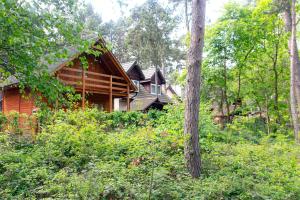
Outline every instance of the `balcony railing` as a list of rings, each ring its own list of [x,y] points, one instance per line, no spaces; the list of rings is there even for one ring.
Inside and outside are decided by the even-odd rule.
[[[104,94],[108,94],[112,93],[114,95],[126,96],[129,92],[129,87],[128,83],[126,83],[123,77],[119,77],[117,76],[104,74],[96,72],[88,71],[83,71],[82,69],[70,68],[66,67],[61,70],[57,75],[58,79],[64,83],[64,84],[69,85],[73,87],[78,91],[80,91],[84,90],[87,92],[100,93]]]

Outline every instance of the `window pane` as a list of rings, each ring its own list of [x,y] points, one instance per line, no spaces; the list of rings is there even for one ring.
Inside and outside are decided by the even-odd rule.
[[[156,88],[155,84],[151,84],[151,94],[156,94]]]
[[[161,86],[159,85],[157,86],[158,92],[158,94],[161,95]]]

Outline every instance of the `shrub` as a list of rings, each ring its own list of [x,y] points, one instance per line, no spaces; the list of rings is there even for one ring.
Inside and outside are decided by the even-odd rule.
[[[141,113],[123,115],[118,112],[114,117],[121,121],[112,126],[112,115],[92,109],[84,111],[61,111],[54,113],[37,138],[35,143],[24,140],[16,140],[12,137],[4,134],[0,135],[0,194],[3,199],[148,199],[150,195],[152,199],[279,199],[288,199],[295,200],[300,198],[300,175],[299,158],[300,148],[283,135],[261,137],[256,144],[247,139],[228,143],[224,138],[224,132],[219,132],[216,126],[212,123],[209,115],[203,116],[200,123],[202,156],[202,176],[200,180],[191,179],[186,170],[183,151],[184,140],[182,126],[183,120],[182,105],[175,107],[169,106],[154,122],[145,125],[137,126],[138,117],[129,120],[127,116],[146,116]],[[123,120],[132,125],[119,127]],[[118,129],[111,129],[114,125]],[[202,112],[207,113],[203,107]]]
[[[7,119],[5,115],[1,112],[0,113],[0,131],[3,131],[3,129],[5,126],[7,122]]]

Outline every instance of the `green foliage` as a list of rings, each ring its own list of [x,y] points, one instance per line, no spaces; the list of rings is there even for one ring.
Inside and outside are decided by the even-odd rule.
[[[49,74],[48,66],[58,64],[62,61],[70,57],[72,53],[69,47],[75,48],[83,52],[89,48],[90,42],[86,38],[82,39],[83,26],[78,21],[78,10],[83,7],[80,0],[65,0],[61,1],[55,0],[35,0],[29,1],[9,0],[0,2],[0,69],[1,77],[0,84],[7,83],[16,78],[20,83],[21,89],[30,88],[34,94],[38,93],[48,100],[48,103],[54,105],[58,100],[59,105],[64,106],[68,101],[66,93],[71,94],[72,90],[64,86],[55,78]]]
[[[292,142],[285,136],[279,134],[267,136],[262,135],[255,135],[257,143],[253,143],[251,135],[256,133],[248,131],[251,127],[240,121],[240,125],[245,124],[240,130],[234,129],[235,133],[241,134],[245,131],[250,136],[239,140],[240,134],[229,141],[226,136],[233,138],[232,134],[219,130],[213,123],[204,103],[201,107],[201,120],[200,125],[202,157],[203,163],[201,180],[192,180],[186,171],[183,152],[184,139],[183,134],[183,105],[169,105],[163,112],[152,111],[148,114],[135,112],[125,113],[118,112],[110,114],[93,109],[88,109],[84,111],[60,111],[52,113],[45,124],[42,132],[37,137],[35,143],[12,135],[0,134],[0,196],[5,199],[40,199],[44,198],[65,199],[148,199],[149,195],[154,199],[292,199],[299,199],[300,169],[298,158],[300,148]]]
[[[215,115],[228,114],[228,109],[230,114],[245,115],[256,113],[261,113],[265,119],[270,132],[282,131],[281,125],[289,123],[289,108],[288,104],[289,94],[289,81],[288,54],[287,45],[288,41],[282,16],[271,10],[270,4],[272,1],[268,0],[266,1],[257,1],[257,4],[248,4],[247,6],[236,3],[230,3],[225,6],[225,11],[218,21],[210,26],[207,30],[206,50],[208,55],[205,60],[203,68],[203,84],[201,96],[204,101],[213,101]],[[242,105],[235,106],[238,101]],[[268,131],[264,127],[261,131]]]
[[[1,112],[0,113],[0,131],[2,131],[7,121],[7,119],[5,115]]]

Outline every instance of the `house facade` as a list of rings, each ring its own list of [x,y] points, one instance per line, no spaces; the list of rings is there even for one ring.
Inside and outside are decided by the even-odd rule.
[[[141,67],[136,61],[134,62],[123,63],[122,66],[131,80],[132,80],[137,88],[137,93],[131,94],[130,103],[131,110],[138,111],[146,111],[153,108],[161,110],[164,105],[171,103],[171,99],[167,96],[163,90],[163,88],[166,83],[166,81],[162,73],[159,69],[151,68],[143,71]],[[121,98],[115,101],[115,110],[124,111],[125,109],[125,100]]]
[[[125,104],[126,110],[130,110],[130,94],[136,91],[136,87],[126,73],[117,59],[106,47],[105,41],[100,38],[94,44],[91,48],[94,50],[102,52],[97,56],[90,54],[74,51],[70,57],[70,59],[62,60],[60,62],[48,66],[49,73],[54,76],[64,84],[73,87],[77,93],[82,94],[82,100],[81,105],[83,108],[87,104],[95,106],[108,112],[112,112],[114,109],[114,98],[120,98],[125,99],[126,105]],[[2,91],[1,96],[1,109],[6,114],[12,111],[16,111],[20,113],[24,113],[30,116],[36,109],[34,95],[32,95],[29,88],[22,93],[20,91],[18,85],[18,80],[13,77],[10,77],[7,83],[1,86]],[[84,70],[79,59],[80,56],[86,56],[88,63],[88,68]],[[101,46],[101,49],[96,47]]]

